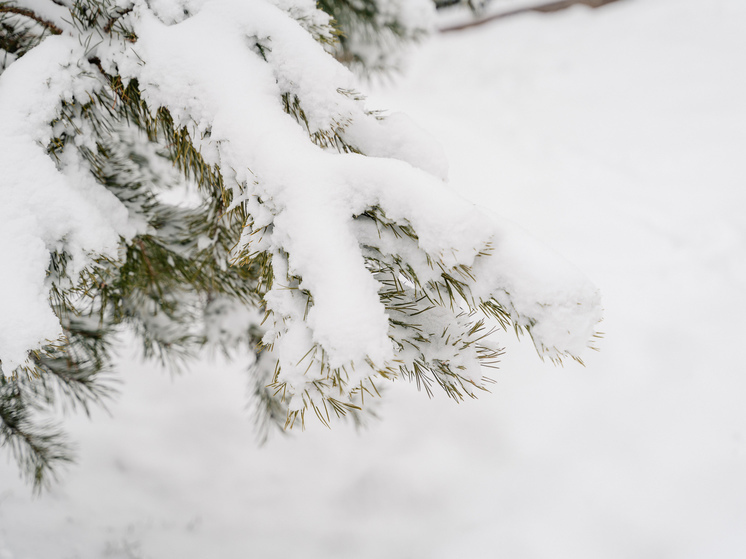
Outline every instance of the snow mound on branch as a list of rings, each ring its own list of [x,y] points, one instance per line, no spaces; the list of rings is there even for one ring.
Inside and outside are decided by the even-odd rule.
[[[94,85],[93,80],[87,80],[77,62],[84,58],[83,49],[74,38],[57,36],[47,39],[4,72],[0,84],[0,213],[0,357],[5,375],[25,362],[27,352],[61,336],[60,324],[49,305],[49,286],[46,280],[51,251],[64,249],[72,257],[67,266],[73,277],[91,261],[89,255],[94,253],[116,258],[120,236],[131,237],[136,232],[129,223],[126,209],[110,192],[93,181],[84,169],[68,169],[66,174],[61,173],[47,154],[46,147],[52,137],[51,121],[56,117],[60,101],[87,96],[87,86]]]
[[[448,177],[448,166],[446,154],[440,144],[428,133],[416,125],[406,114],[398,112],[388,115],[384,118],[376,119],[367,118],[354,121],[344,131],[345,139],[369,156],[396,159],[404,161],[445,181]]]
[[[499,225],[494,225],[493,241],[494,245],[489,258],[480,259],[473,270],[479,281],[474,290],[476,296],[485,299],[492,296],[508,310],[514,323],[529,332],[540,356],[555,360],[567,355],[577,357],[586,349],[596,333],[596,326],[602,319],[601,295],[591,281],[572,265],[508,220],[501,219]]]

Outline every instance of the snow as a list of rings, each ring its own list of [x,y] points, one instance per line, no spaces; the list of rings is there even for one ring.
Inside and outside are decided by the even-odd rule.
[[[36,348],[48,340],[54,341],[62,334],[59,322],[48,305],[49,287],[46,283],[50,251],[66,249],[71,257],[69,269],[72,278],[90,262],[89,254],[95,252],[116,259],[120,236],[131,239],[137,229],[129,222],[127,210],[112,194],[89,178],[86,172],[72,162],[61,173],[47,155],[45,147],[53,137],[50,122],[55,118],[59,100],[86,97],[96,83],[85,78],[84,70],[76,65],[84,50],[73,38],[59,36],[50,38],[4,72],[0,90],[0,166],[3,170],[0,180],[2,215],[0,219],[0,265],[3,271],[0,281],[0,345],[0,354],[4,373],[9,374],[26,360],[27,351]]]
[[[308,431],[257,446],[245,408],[246,375],[240,359],[232,365],[205,360],[174,380],[126,350],[119,361],[125,384],[109,415],[95,412],[93,421],[71,417],[71,434],[79,443],[79,461],[50,493],[34,501],[11,465],[0,466],[0,554],[13,559],[131,557],[404,557],[614,558],[618,557],[741,558],[746,550],[746,417],[742,398],[746,388],[738,353],[745,335],[746,228],[743,223],[746,133],[743,4],[737,0],[628,0],[598,10],[574,9],[551,15],[529,14],[434,40],[423,47],[396,86],[375,89],[375,104],[406,113],[435,136],[448,153],[450,182],[485,209],[472,215],[478,225],[487,213],[509,216],[587,273],[605,294],[600,353],[583,354],[587,367],[568,362],[562,370],[537,360],[532,347],[503,336],[508,347],[490,393],[457,407],[443,397],[429,400],[404,382],[387,389],[380,419],[359,435],[339,425],[330,432],[308,421]],[[530,289],[550,291],[554,281],[531,266],[526,272],[539,283]],[[402,170],[416,184],[419,171],[391,161],[384,172]],[[395,192],[382,192],[392,213],[398,209]],[[517,246],[501,253],[507,258],[528,246],[511,234]],[[433,246],[455,233],[431,231]],[[436,211],[466,212],[468,206],[458,203]]]
[[[448,166],[447,157],[441,145],[427,131],[420,127],[405,114],[399,112],[386,114],[385,119],[360,119],[353,122],[346,129],[344,135],[346,140],[358,148],[368,156],[392,158],[404,161],[417,168],[425,171],[445,181],[448,177]]]

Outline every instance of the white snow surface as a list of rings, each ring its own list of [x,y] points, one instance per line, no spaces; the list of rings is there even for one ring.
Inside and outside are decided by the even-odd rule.
[[[77,63],[83,56],[84,48],[71,38],[59,36],[49,38],[5,71],[0,82],[0,251],[0,357],[6,375],[25,362],[27,351],[36,348],[47,340],[55,340],[62,334],[59,322],[48,304],[48,288],[45,283],[50,251],[66,249],[72,258],[69,267],[72,278],[90,262],[89,254],[96,253],[116,258],[120,235],[131,238],[135,233],[135,227],[129,223],[127,210],[115,196],[89,178],[87,171],[70,165],[62,174],[48,156],[45,147],[52,138],[51,121],[55,118],[60,99],[85,98],[87,81]]]
[[[743,220],[746,134],[745,4],[739,0],[626,0],[599,10],[580,8],[552,15],[531,14],[434,39],[419,51],[408,74],[392,86],[375,90],[375,104],[405,112],[435,135],[448,153],[451,183],[488,212],[510,217],[586,271],[605,294],[602,351],[585,356],[586,368],[570,362],[560,370],[538,360],[532,348],[504,336],[508,349],[490,393],[458,407],[441,396],[431,401],[404,382],[387,391],[381,420],[359,434],[338,425],[330,432],[311,423],[306,433],[276,438],[258,449],[245,408],[243,364],[204,361],[178,379],[141,362],[132,351],[123,351],[120,365],[125,381],[110,414],[70,418],[71,434],[79,443],[79,461],[46,496],[34,500],[12,464],[0,466],[0,555],[3,559],[175,557],[446,558],[609,558],[648,557],[737,559],[746,555],[746,409],[743,405],[746,383],[738,349],[745,338],[746,227]],[[414,182],[419,172],[401,163]]]

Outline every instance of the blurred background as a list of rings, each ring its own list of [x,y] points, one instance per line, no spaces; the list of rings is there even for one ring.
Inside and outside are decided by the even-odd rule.
[[[518,223],[583,270],[603,291],[605,312],[600,350],[559,368],[539,360],[530,343],[507,331],[500,336],[507,348],[490,393],[458,405],[437,392],[432,400],[403,381],[389,387],[376,420],[361,432],[342,424],[330,430],[315,423],[259,446],[247,406],[247,373],[241,361],[205,358],[178,377],[143,361],[124,341],[119,359],[120,396],[109,408],[66,420],[79,457],[53,488],[35,499],[12,463],[0,463],[0,559],[147,558],[505,558],[509,559],[746,558],[746,368],[743,363],[746,325],[746,4],[740,0],[619,0],[597,8],[578,4],[555,11],[525,9],[537,3],[496,0],[473,11],[459,4],[438,11],[441,30],[413,50],[401,74],[372,79],[367,86],[371,106],[406,113],[440,142],[448,156],[452,187],[492,213]]]

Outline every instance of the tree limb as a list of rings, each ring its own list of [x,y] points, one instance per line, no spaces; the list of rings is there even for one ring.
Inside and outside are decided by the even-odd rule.
[[[41,17],[31,10],[19,7],[7,5],[0,5],[0,13],[11,13],[21,15],[32,19],[50,31],[52,34],[57,35],[64,33],[56,24]]]
[[[562,10],[574,5],[580,4],[595,8],[600,7],[619,0],[559,0],[549,3],[516,9],[491,15],[469,22],[440,29],[440,33],[445,33],[462,30],[479,26],[492,21],[529,12],[538,12],[547,13]]]

